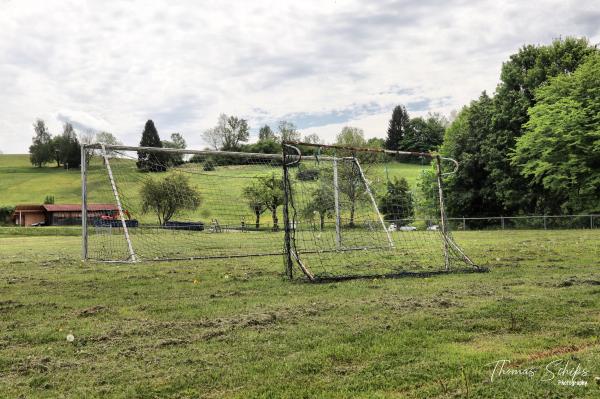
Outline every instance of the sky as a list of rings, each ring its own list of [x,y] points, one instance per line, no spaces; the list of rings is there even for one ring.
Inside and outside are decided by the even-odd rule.
[[[392,108],[403,103],[412,117],[434,112],[447,114],[462,107],[485,90],[492,94],[498,82],[501,64],[524,44],[546,44],[562,36],[587,36],[592,44],[600,43],[600,5],[597,0],[570,1],[560,0],[523,1],[405,0],[199,1],[170,0],[166,1],[0,0],[0,151],[7,153],[26,153],[34,132],[32,125],[37,118],[44,119],[52,134],[61,134],[64,122],[70,122],[79,131],[110,131],[127,145],[138,145],[145,121],[152,118],[163,140],[175,131],[183,134],[190,148],[203,148],[202,132],[215,125],[220,113],[247,118],[254,140],[259,127],[268,123],[274,128],[279,120],[292,121],[303,134],[318,133],[325,142],[331,142],[344,125],[362,128],[366,137],[385,137]]]

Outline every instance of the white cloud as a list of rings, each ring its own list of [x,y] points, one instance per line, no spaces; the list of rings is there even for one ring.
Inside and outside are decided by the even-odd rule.
[[[415,104],[414,115],[434,111],[448,112],[477,97],[481,90],[494,91],[502,61],[525,43],[546,43],[560,35],[586,35],[594,42],[600,41],[600,33],[595,1],[569,1],[549,0],[534,2],[381,0],[377,1],[307,0],[301,2],[281,1],[134,1],[104,2],[68,0],[45,2],[30,0],[0,1],[0,151],[25,153],[31,140],[33,120],[43,117],[53,132],[59,132],[65,119],[83,127],[111,131],[128,144],[136,144],[146,119],[153,119],[163,137],[179,130],[191,145],[202,146],[200,132],[215,123],[220,112],[245,116],[253,126],[291,116],[309,127],[302,131],[318,132],[330,140],[341,126],[350,124],[362,127],[368,135],[384,135],[391,108],[397,103]]]

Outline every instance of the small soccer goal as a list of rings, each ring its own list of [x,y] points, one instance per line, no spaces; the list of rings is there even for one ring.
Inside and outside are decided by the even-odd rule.
[[[351,149],[286,143],[281,154],[269,154],[91,144],[82,147],[82,227],[84,259],[108,262],[134,262],[160,260],[256,259],[270,257],[266,262],[283,262],[286,276],[312,280],[454,269],[460,265],[476,267],[450,236],[443,208],[442,159],[427,154],[391,153],[380,150]],[[439,173],[432,175],[432,196],[421,198],[415,194],[418,171],[426,169],[432,159],[437,165]],[[405,157],[421,156],[421,167]]]

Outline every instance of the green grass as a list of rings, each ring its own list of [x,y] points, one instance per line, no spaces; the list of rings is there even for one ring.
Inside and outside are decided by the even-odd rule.
[[[600,312],[599,231],[458,232],[455,236],[469,254],[490,268],[489,274],[451,274],[425,278],[358,280],[324,284],[292,283],[281,278],[282,260],[278,257],[202,262],[192,261],[114,265],[79,262],[79,237],[59,235],[19,236],[0,234],[0,397],[53,398],[57,397],[186,398],[208,397],[443,398],[526,398],[598,397],[600,390],[593,377],[600,376]],[[587,387],[558,386],[556,379],[544,383],[541,370],[533,378],[503,375],[490,382],[491,363],[503,359],[511,360],[513,369],[543,368],[555,359],[588,369]],[[76,339],[71,343],[64,338],[71,332]]]
[[[69,170],[58,168],[51,164],[41,168],[34,167],[29,163],[29,155],[0,154],[0,191],[2,195],[0,199],[0,205],[15,205],[24,203],[41,204],[47,195],[55,195],[55,203],[81,203],[81,177],[79,169]],[[89,187],[90,197],[93,201],[95,194],[98,201],[112,200],[107,194],[110,188],[99,158],[94,158],[90,167],[89,176]],[[388,166],[388,172],[391,176],[400,175],[405,176],[411,185],[415,186],[418,178],[424,167],[419,165],[394,163]],[[233,176],[253,176],[258,171],[265,170],[259,166],[232,167],[218,167],[216,171],[204,174],[222,175],[226,177]],[[119,168],[115,166],[114,171],[117,178],[124,177],[122,183],[126,182],[131,183],[138,181],[140,177],[128,172],[126,176],[120,176]],[[383,166],[373,166],[373,173],[382,178],[386,174]],[[239,180],[238,184],[234,185],[233,190],[241,192],[244,182],[243,180]],[[191,175],[193,181],[200,182],[200,177]],[[194,164],[193,168],[201,168]]]

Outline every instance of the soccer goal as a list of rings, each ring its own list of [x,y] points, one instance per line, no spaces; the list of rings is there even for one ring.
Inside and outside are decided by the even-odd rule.
[[[409,153],[389,153],[382,150],[358,150],[325,146],[297,145],[285,143],[281,154],[269,154],[93,144],[82,146],[82,227],[84,259],[111,262],[134,262],[154,260],[221,259],[272,257],[268,262],[283,258],[287,276],[311,279],[442,270],[449,270],[459,264],[475,266],[450,236],[443,209],[442,160],[425,153],[420,155],[427,162],[436,161],[438,169],[432,180],[434,191],[427,200],[416,197],[417,170],[427,169],[401,157]]]
[[[292,227],[286,235],[287,274],[292,276],[296,265],[309,279],[348,278],[360,276],[396,275],[414,273],[428,273],[461,269],[479,270],[452,237],[446,218],[443,195],[443,178],[452,172],[443,172],[447,164],[454,169],[458,167],[456,161],[433,154],[296,143],[286,143],[284,147],[284,183],[289,204],[289,218]]]

